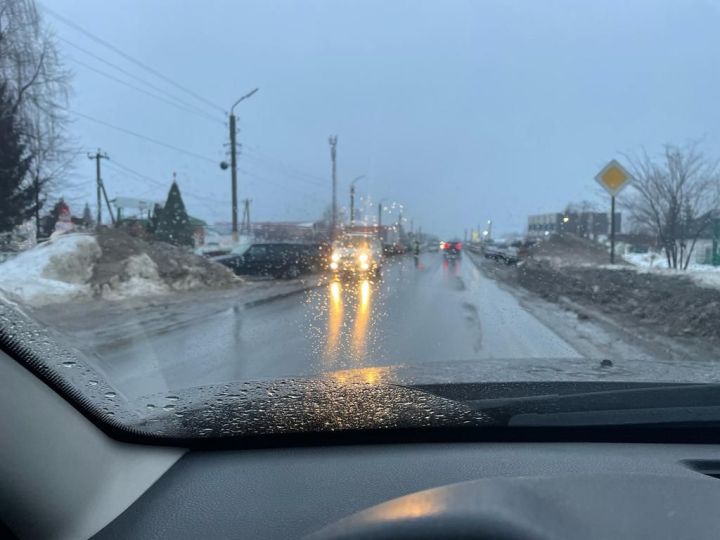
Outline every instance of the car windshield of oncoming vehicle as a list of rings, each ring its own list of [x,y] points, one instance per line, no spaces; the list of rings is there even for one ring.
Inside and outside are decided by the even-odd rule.
[[[251,1],[168,4],[160,1],[0,0],[0,336],[4,350],[22,351],[80,392],[99,412],[141,429],[215,436],[218,415],[237,419],[230,432],[256,432],[271,419],[277,430],[473,423],[488,417],[468,410],[490,383],[593,385],[597,386],[720,382],[720,119],[717,104],[720,87],[720,6],[715,2],[429,1],[420,3]]]

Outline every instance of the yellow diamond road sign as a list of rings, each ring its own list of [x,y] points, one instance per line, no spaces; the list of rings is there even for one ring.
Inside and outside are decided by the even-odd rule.
[[[598,183],[605,188],[605,189],[610,195],[615,196],[632,181],[632,177],[616,160],[612,160],[605,166],[595,178]]]

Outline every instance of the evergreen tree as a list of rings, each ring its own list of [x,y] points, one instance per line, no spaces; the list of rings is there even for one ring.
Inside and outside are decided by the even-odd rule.
[[[82,218],[83,224],[86,227],[91,227],[94,223],[94,222],[89,204],[86,202],[83,212]]]
[[[21,130],[16,113],[9,98],[6,83],[0,83],[0,232],[10,232],[17,226],[31,218],[34,214],[36,209],[35,196],[35,188],[29,180],[28,173],[31,162],[31,158],[21,140]]]
[[[163,208],[158,217],[155,235],[156,239],[179,246],[193,246],[193,229],[188,215],[185,208],[179,188],[176,182],[173,182],[169,192],[167,200]]]

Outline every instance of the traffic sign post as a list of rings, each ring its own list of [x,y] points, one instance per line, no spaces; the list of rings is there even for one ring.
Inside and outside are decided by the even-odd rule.
[[[610,261],[613,265],[615,261],[615,198],[632,180],[632,176],[624,169],[620,163],[615,160],[611,160],[596,176],[595,180],[611,195],[610,237],[611,246],[610,255]]]

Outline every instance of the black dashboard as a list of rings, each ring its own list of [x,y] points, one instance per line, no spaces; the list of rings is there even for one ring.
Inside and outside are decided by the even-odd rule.
[[[720,538],[720,481],[715,476],[720,468],[720,446],[710,445],[575,443],[431,443],[246,450],[189,451],[130,507],[94,537],[98,539],[219,538],[423,538]]]

